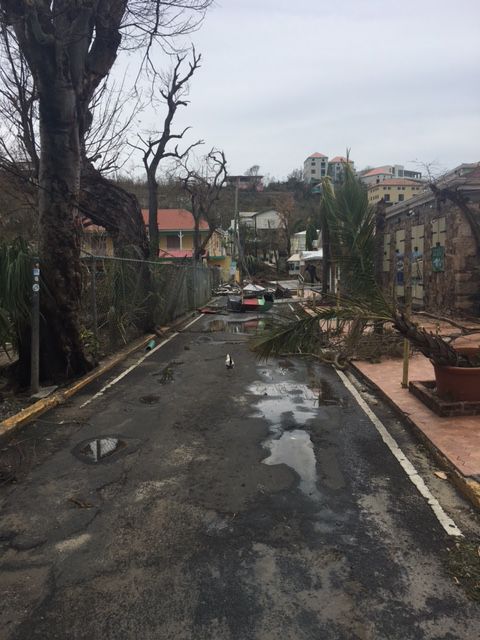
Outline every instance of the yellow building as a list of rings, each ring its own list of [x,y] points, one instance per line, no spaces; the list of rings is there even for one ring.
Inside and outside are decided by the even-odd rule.
[[[157,213],[157,220],[159,232],[159,259],[165,262],[180,262],[192,258],[194,245],[194,220],[191,212],[184,209],[159,209]],[[215,230],[207,242],[202,258],[209,266],[217,266],[221,268],[223,278],[227,280],[229,276],[230,260],[226,253],[226,242],[223,231]],[[200,221],[200,236],[202,241],[210,234],[208,224],[204,219]],[[146,225],[148,225],[148,211],[143,209],[142,213]]]
[[[368,187],[368,199],[370,204],[374,204],[383,199],[388,206],[408,200],[417,195],[425,189],[425,185],[417,181],[413,180],[397,178],[387,178],[377,184],[372,185]]]

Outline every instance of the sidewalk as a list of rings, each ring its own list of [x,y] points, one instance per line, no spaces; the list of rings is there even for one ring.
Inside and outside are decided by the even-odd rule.
[[[402,370],[402,359],[389,359],[375,364],[363,361],[353,363],[354,368],[371,383],[401,416],[408,421],[417,433],[426,443],[450,474],[451,479],[457,486],[476,506],[480,508],[480,416],[439,417],[406,389],[401,388]],[[410,358],[409,380],[434,380],[433,367],[428,359],[419,354]]]

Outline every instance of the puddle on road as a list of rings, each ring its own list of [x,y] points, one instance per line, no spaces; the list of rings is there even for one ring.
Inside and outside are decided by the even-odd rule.
[[[328,419],[327,411],[319,406],[318,389],[311,389],[307,384],[284,382],[274,383],[269,381],[264,383],[255,383],[249,386],[249,392],[261,397],[256,402],[255,411],[270,423],[271,435],[262,445],[270,451],[270,455],[261,462],[270,465],[286,464],[300,476],[299,488],[306,496],[319,499],[320,495],[316,487],[317,476],[316,467],[317,463],[313,445],[310,436],[304,427],[312,420],[321,418]]]
[[[126,442],[114,437],[104,437],[100,438],[96,438],[82,443],[75,448],[74,453],[81,461],[92,463],[98,463],[118,452],[126,447]]]
[[[236,334],[254,334],[261,333],[270,327],[270,325],[267,319],[263,318],[256,318],[239,321],[223,320],[216,319],[209,322],[208,329],[211,332],[220,332]]]
[[[305,430],[294,429],[296,430],[284,432],[279,438],[267,440],[264,444],[271,451],[270,456],[262,461],[264,464],[271,465],[285,464],[294,470],[300,477],[299,489],[309,497],[321,497],[316,487],[317,474],[316,473],[316,460],[312,441],[309,434]]]
[[[319,411],[317,393],[304,384],[284,382],[274,383],[255,383],[249,386],[248,390],[252,393],[261,397],[256,404],[256,411],[262,415],[272,426],[272,431],[277,433],[293,426],[303,426],[308,419],[313,419],[322,415],[322,410]]]

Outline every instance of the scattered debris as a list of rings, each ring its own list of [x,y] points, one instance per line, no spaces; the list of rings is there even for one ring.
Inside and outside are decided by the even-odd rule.
[[[226,295],[237,294],[241,293],[241,289],[239,285],[235,284],[223,284],[212,290],[212,294],[217,296],[220,295]]]
[[[89,509],[94,507],[94,505],[90,503],[83,500],[78,499],[74,497],[69,497],[68,500],[70,502],[77,507],[83,509]]]
[[[40,400],[45,398],[52,394],[58,387],[58,385],[51,385],[53,386],[44,387],[40,388],[39,391],[31,396],[32,398]]]
[[[149,341],[145,349],[147,352],[152,350],[155,348],[156,344],[155,339],[154,341],[153,339]]]
[[[281,285],[280,283],[277,283],[276,288],[274,293],[275,297],[275,298],[280,299],[290,298],[292,297],[292,293],[290,289]]]
[[[233,369],[235,365],[234,366],[234,362],[229,353],[226,357],[225,365],[227,369]]]
[[[73,449],[72,453],[83,462],[92,463],[98,463],[110,457],[127,446],[126,442],[114,436],[103,436],[82,442]]]
[[[447,480],[448,478],[448,477],[446,473],[442,471],[434,471],[434,475],[439,478],[443,480]]]
[[[454,546],[448,549],[449,553],[447,558],[449,572],[455,584],[460,585],[464,588],[468,596],[473,600],[480,601],[480,548],[478,539],[472,540],[464,540],[456,542]]]

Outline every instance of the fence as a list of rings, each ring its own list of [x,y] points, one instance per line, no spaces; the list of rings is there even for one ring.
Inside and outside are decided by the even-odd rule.
[[[152,316],[155,325],[160,326],[169,322],[186,313],[203,305],[210,299],[212,289],[218,285],[220,280],[219,269],[192,264],[178,265],[118,258],[96,257],[82,258],[84,273],[81,312],[81,323],[84,333],[83,337],[86,350],[96,357],[100,357],[120,347],[144,333],[149,328]]]

